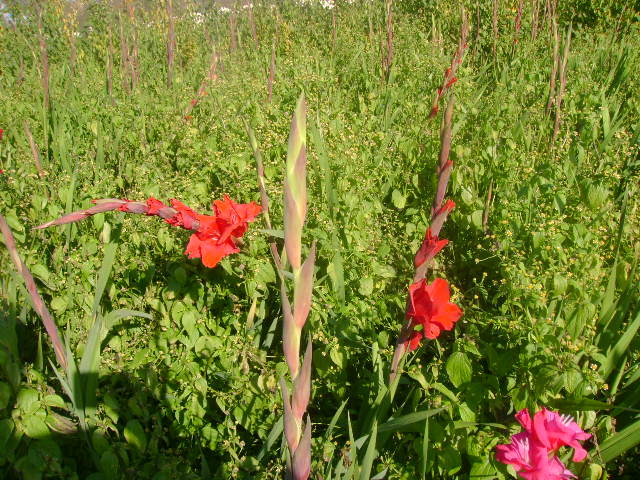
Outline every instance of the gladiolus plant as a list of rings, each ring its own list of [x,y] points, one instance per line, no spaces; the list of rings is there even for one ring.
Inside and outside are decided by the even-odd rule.
[[[152,197],[145,202],[132,202],[127,200],[113,199],[93,200],[94,206],[84,210],[76,211],[34,228],[42,229],[55,225],[60,225],[75,222],[96,214],[114,210],[130,213],[144,214],[148,216],[159,216],[172,226],[180,227],[194,232],[187,245],[185,253],[190,258],[201,258],[203,263],[206,267],[213,268],[226,256],[240,251],[237,245],[237,240],[245,234],[249,223],[261,212],[261,206],[253,202],[246,204],[239,204],[234,201],[226,194],[223,199],[214,201],[212,207],[215,215],[201,215],[179,201],[171,198],[171,206],[166,205],[160,201]]]

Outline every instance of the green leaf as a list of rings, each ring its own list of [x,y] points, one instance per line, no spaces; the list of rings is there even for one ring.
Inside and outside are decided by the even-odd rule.
[[[188,311],[183,314],[181,320],[182,326],[185,330],[190,339],[196,339],[198,335],[197,326],[197,319],[198,317],[195,311]]]
[[[359,293],[364,296],[368,296],[372,294],[373,290],[373,280],[374,279],[366,277],[368,278],[361,278],[359,282]]]
[[[336,344],[331,347],[330,352],[330,357],[333,362],[341,369],[344,367],[344,355],[340,349],[340,346]]]
[[[371,477],[371,471],[376,454],[376,443],[378,430],[377,427],[377,419],[375,419],[373,423],[372,429],[369,435],[369,439],[366,451],[362,462],[362,466],[360,471],[359,480],[369,480]]]
[[[0,382],[0,410],[2,410],[6,408],[8,404],[11,397],[11,389],[9,385],[5,382]]]
[[[100,458],[100,469],[107,479],[114,480],[120,478],[119,473],[120,468],[118,458],[112,450],[108,450],[104,452]]]
[[[9,418],[4,419],[0,420],[0,459],[3,453],[7,452],[7,444],[14,431],[14,424],[13,420]]]
[[[392,432],[396,432],[424,421],[428,418],[441,412],[446,409],[442,407],[440,408],[432,409],[411,413],[391,420],[381,425],[378,429],[378,433]]]
[[[281,415],[275,423],[274,423],[265,443],[258,454],[256,458],[260,462],[264,457],[272,448],[276,442],[282,434],[284,427],[283,418]]]
[[[149,314],[139,311],[127,309],[118,309],[108,312],[103,318],[104,326],[104,330],[103,334],[106,335],[115,325],[116,327],[118,321],[124,318],[129,317],[136,317],[145,318],[149,320],[153,320],[153,316]]]
[[[447,446],[439,453],[439,463],[444,470],[447,474],[452,475],[458,472],[462,465],[462,461],[461,456],[459,451],[451,446]]]
[[[33,409],[35,404],[38,403],[39,398],[39,394],[37,390],[28,388],[26,389],[21,389],[18,394],[16,402],[16,406],[25,412],[31,412]],[[38,409],[37,405],[35,408]]]
[[[598,453],[599,453],[604,463],[607,463],[631,449],[640,443],[640,420],[638,420],[626,428],[616,433],[600,444],[599,452],[594,449],[590,454],[593,458],[598,458]]]
[[[467,383],[471,380],[473,371],[471,363],[467,355],[462,352],[454,352],[449,358],[446,364],[446,370],[453,385],[457,387],[465,383]]]
[[[406,203],[406,198],[399,190],[395,189],[394,189],[392,193],[392,202],[395,207],[399,209],[403,209],[405,207]]]
[[[77,377],[72,377],[75,388],[80,388],[79,394],[82,395],[82,405],[87,416],[91,417],[95,416],[97,404],[96,397],[96,392],[99,373],[98,371],[100,360],[100,346],[103,335],[103,325],[102,316],[98,313],[89,332],[83,355],[79,364]]]
[[[475,210],[471,215],[471,221],[472,225],[478,229],[482,229],[483,210]]]
[[[93,315],[95,316],[98,311],[100,304],[105,289],[115,260],[115,256],[117,249],[117,243],[108,243],[104,248],[104,256],[102,264],[99,271],[98,270],[93,306]]]
[[[130,420],[127,424],[124,430],[124,436],[127,443],[133,446],[137,450],[141,453],[145,451],[147,444],[147,439],[144,430],[142,426],[138,420]]]
[[[607,353],[605,362],[602,366],[602,374],[604,378],[607,378],[618,364],[620,360],[626,353],[629,346],[640,328],[640,310],[639,310],[633,322],[629,324],[623,334],[619,338],[614,347]]]
[[[58,395],[54,394],[51,394],[44,397],[44,404],[50,407],[65,408],[65,403],[63,399]]]
[[[341,302],[344,302],[345,298],[344,268],[339,246],[336,247],[338,241],[336,236],[334,235],[335,239],[333,243],[334,244],[335,252],[331,262],[327,265],[327,273],[330,277],[334,293]]]
[[[65,298],[63,297],[54,297],[51,302],[51,308],[55,311],[59,313],[63,312],[67,307],[67,302]]]
[[[561,398],[557,399],[549,400],[549,405],[556,409],[563,411],[587,411],[608,410],[614,408],[614,406],[605,402],[587,398],[577,399],[566,399]]]
[[[31,438],[37,439],[42,438],[47,438],[50,434],[49,429],[46,424],[44,420],[40,417],[35,415],[29,415],[22,424],[23,429],[25,434]]]

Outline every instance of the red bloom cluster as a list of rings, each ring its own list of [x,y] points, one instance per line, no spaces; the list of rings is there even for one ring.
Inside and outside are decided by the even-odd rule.
[[[185,252],[191,258],[201,258],[205,266],[212,268],[225,256],[240,251],[236,244],[236,239],[242,237],[247,230],[248,222],[252,221],[261,211],[261,206],[252,202],[248,204],[237,204],[229,197],[225,195],[223,200],[216,200],[213,205],[214,216],[198,215],[199,227],[191,237]]]
[[[0,140],[4,139],[3,138],[4,130],[2,129],[0,129]]]
[[[438,337],[442,330],[451,330],[462,315],[462,310],[455,304],[450,302],[450,293],[447,281],[437,277],[429,286],[424,278],[409,287],[409,308],[407,312],[407,318],[411,320],[412,333],[409,342],[409,350],[415,350],[423,337],[434,339]],[[422,327],[422,331],[414,330],[418,325]]]
[[[528,480],[565,480],[577,477],[566,468],[559,458],[555,455],[561,447],[568,446],[574,449],[573,462],[581,462],[588,454],[579,442],[589,439],[592,435],[583,431],[575,421],[569,415],[560,415],[544,408],[531,418],[528,410],[524,409],[516,414],[516,418],[526,431],[512,436],[510,444],[497,445],[496,450],[496,459],[503,463],[513,465],[516,471],[521,478]]]
[[[146,203],[125,201],[118,204],[117,209],[124,212],[159,216],[172,226],[184,228],[195,232],[190,239],[185,252],[190,258],[201,258],[204,265],[210,268],[215,267],[221,259],[230,254],[240,252],[235,242],[246,233],[248,225],[261,211],[261,206],[253,202],[246,204],[237,204],[226,194],[222,200],[216,200],[212,206],[215,215],[203,215],[199,214],[181,202],[175,199],[170,199],[171,207],[152,197],[148,199]]]
[[[215,215],[201,215],[179,201],[171,198],[171,209],[155,198],[149,198],[146,203],[148,208],[147,215],[159,215],[170,225],[187,229],[195,232],[190,239],[185,252],[190,258],[201,258],[205,267],[214,268],[224,256],[240,251],[236,244],[237,239],[243,236],[247,229],[248,225],[261,211],[261,206],[253,202],[246,204],[239,204],[234,201],[226,194],[222,200],[216,200],[212,206]],[[124,211],[131,211],[128,203],[119,208]]]

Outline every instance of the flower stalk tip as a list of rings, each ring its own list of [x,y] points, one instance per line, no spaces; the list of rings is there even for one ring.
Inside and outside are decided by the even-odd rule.
[[[301,268],[301,245],[302,229],[305,221],[307,208],[306,173],[306,105],[303,93],[299,98],[292,120],[288,146],[284,187],[285,212],[284,217],[285,246],[287,257],[295,273]]]

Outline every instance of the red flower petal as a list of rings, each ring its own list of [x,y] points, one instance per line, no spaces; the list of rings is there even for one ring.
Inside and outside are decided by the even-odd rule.
[[[151,197],[146,201],[147,205],[149,208],[147,215],[158,215],[159,210],[166,207],[167,206],[160,201],[152,197]]]
[[[438,240],[438,236],[433,236],[430,228],[428,228],[423,242],[414,259],[414,264],[416,268],[435,257],[439,251],[449,243],[447,239]]]
[[[239,252],[240,251],[235,245],[230,242],[225,242],[221,244],[217,244],[211,241],[206,242],[202,242],[200,249],[202,256],[202,262],[206,267],[213,268],[218,264],[221,259],[230,254]]]
[[[176,215],[168,219],[165,219],[168,223],[174,226],[180,226],[186,229],[191,230],[193,229],[195,221],[197,220],[198,214],[192,209],[176,199],[171,199],[170,201],[173,208],[179,212]]]
[[[440,334],[442,330],[451,330],[462,315],[462,310],[455,304],[450,302],[450,293],[448,284],[445,279],[438,278],[428,285],[425,279],[416,282],[409,287],[409,307],[407,311],[407,317],[411,319],[414,325],[418,324],[422,325],[424,337],[432,339],[437,338]],[[412,334],[410,339],[411,345],[416,345],[416,336]]]

